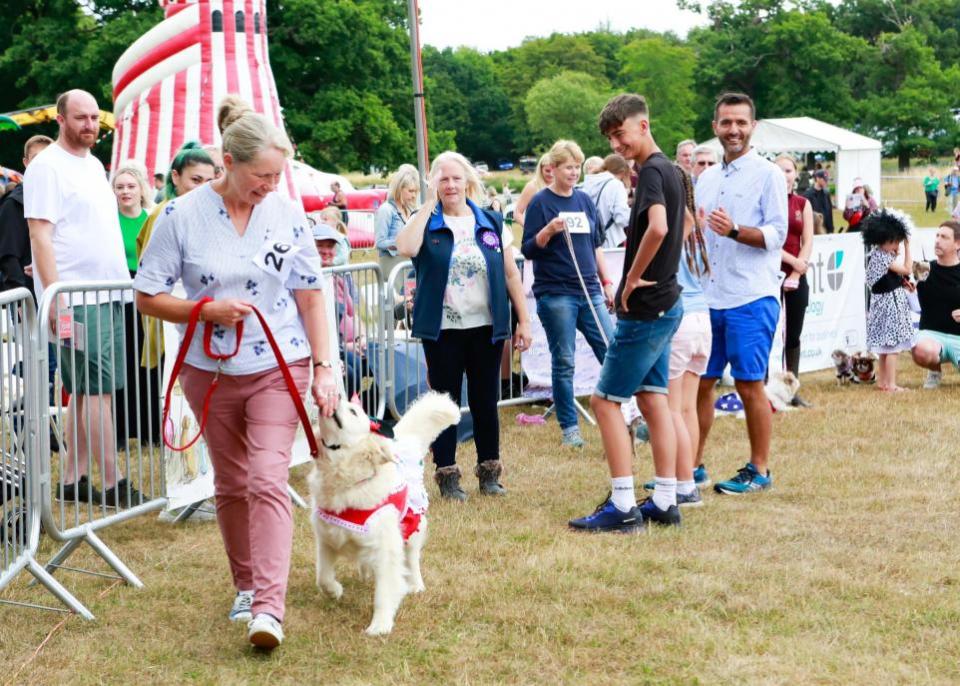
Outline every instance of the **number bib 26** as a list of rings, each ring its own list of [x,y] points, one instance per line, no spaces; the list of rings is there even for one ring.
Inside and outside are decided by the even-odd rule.
[[[293,266],[293,260],[296,253],[300,251],[301,247],[289,243],[267,240],[253,259],[256,266],[271,276],[282,282],[286,281]]]

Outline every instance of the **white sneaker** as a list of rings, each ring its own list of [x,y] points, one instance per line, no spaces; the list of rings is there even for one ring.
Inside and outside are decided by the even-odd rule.
[[[277,647],[282,643],[284,636],[281,623],[271,615],[264,613],[259,613],[248,623],[248,638],[251,644],[256,647],[262,649],[271,650]]]
[[[923,385],[923,389],[931,390],[939,387],[942,379],[942,372],[929,371]]]
[[[249,622],[253,619],[252,610],[252,606],[254,599],[254,591],[239,591],[236,596],[231,610],[229,614],[229,620],[233,622]]]

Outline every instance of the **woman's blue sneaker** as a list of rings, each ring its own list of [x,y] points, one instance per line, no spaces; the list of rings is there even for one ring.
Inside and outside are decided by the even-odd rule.
[[[695,482],[698,487],[704,488],[712,484],[707,471],[704,465],[700,465],[694,469],[693,473]]]
[[[761,475],[757,469],[749,462],[744,467],[739,470],[735,476],[728,480],[720,482],[714,485],[714,490],[718,493],[722,494],[737,495],[768,489],[772,486],[772,479],[769,472],[765,475]]]
[[[591,532],[605,532],[628,533],[640,530],[644,527],[642,520],[639,515],[636,507],[625,513],[616,508],[609,496],[603,503],[599,505],[593,513],[584,517],[571,520],[568,523],[570,528],[578,531]]]

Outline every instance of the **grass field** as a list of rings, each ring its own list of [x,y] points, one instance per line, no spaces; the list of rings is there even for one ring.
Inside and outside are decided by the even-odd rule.
[[[339,570],[346,592],[340,603],[322,597],[314,586],[312,538],[306,511],[297,511],[285,644],[271,656],[248,650],[243,630],[225,620],[233,596],[217,529],[211,522],[169,526],[149,516],[102,534],[147,585],[141,591],[98,578],[61,571],[62,580],[98,615],[98,622],[9,606],[0,606],[0,684],[594,684],[960,684],[960,552],[956,542],[960,519],[957,450],[960,380],[950,371],[941,390],[888,395],[866,387],[836,388],[829,373],[804,377],[804,394],[816,409],[775,416],[773,451],[774,491],[740,499],[705,494],[706,507],[686,512],[682,529],[627,536],[582,536],[566,531],[566,519],[586,513],[602,498],[608,484],[596,429],[586,427],[584,452],[560,450],[558,426],[519,427],[512,411],[503,413],[503,453],[510,496],[495,500],[476,497],[473,477],[466,480],[472,498],[463,506],[434,501],[423,567],[428,591],[404,600],[393,635],[381,640],[362,635],[372,610],[372,587],[349,568]],[[707,463],[714,478],[730,475],[748,453],[742,420],[721,418],[711,439]],[[53,602],[20,578],[3,598]],[[923,376],[902,357],[900,383],[916,388]],[[649,449],[639,447],[635,473],[642,480],[651,474]],[[102,571],[105,567],[85,549],[70,562]],[[475,458],[472,447],[462,449],[459,462],[467,468]],[[293,482],[303,492],[306,468],[299,468]]]

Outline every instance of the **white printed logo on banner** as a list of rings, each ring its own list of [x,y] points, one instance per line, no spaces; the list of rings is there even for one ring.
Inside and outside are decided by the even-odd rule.
[[[800,373],[833,368],[831,354],[836,348],[852,353],[866,348],[866,314],[864,250],[860,233],[819,235],[814,238],[807,276],[810,295],[801,336],[801,352]],[[783,342],[782,319],[781,315],[781,328],[775,338],[771,356],[771,368],[778,369],[782,367]]]

